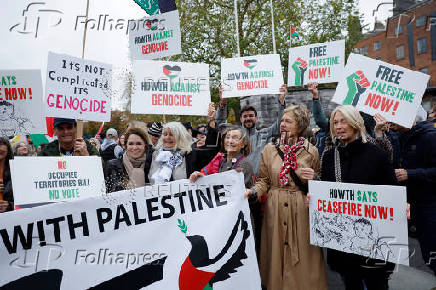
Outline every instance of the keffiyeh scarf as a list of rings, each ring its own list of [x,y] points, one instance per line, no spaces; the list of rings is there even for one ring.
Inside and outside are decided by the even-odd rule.
[[[172,174],[174,169],[182,164],[183,158],[179,150],[175,152],[161,149],[160,150],[154,162],[160,163],[159,169],[153,174],[151,178],[154,182],[154,184],[158,184],[163,183],[170,181]]]
[[[287,145],[289,144],[284,145],[284,161],[280,171],[279,180],[280,184],[284,186],[289,184],[289,173],[291,169],[293,170],[297,169],[297,165],[298,166],[296,157],[295,152],[302,147],[303,147],[305,138],[301,137],[300,137],[294,145]]]

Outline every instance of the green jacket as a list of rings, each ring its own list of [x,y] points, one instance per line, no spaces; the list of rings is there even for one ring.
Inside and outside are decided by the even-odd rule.
[[[38,153],[38,156],[60,156],[59,145],[58,139],[46,145],[42,151]],[[86,140],[85,140],[87,147],[88,152],[90,156],[93,155],[99,156],[99,153],[96,148],[92,145]]]

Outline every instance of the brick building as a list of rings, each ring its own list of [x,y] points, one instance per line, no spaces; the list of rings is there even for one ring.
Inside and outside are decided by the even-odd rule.
[[[423,72],[431,76],[426,92],[423,99],[423,106],[428,112],[432,103],[436,103],[436,0],[413,1],[409,0],[396,0],[394,3],[394,15],[387,19],[386,26],[379,22],[377,22],[373,31],[364,35],[364,39],[357,43],[354,48],[355,52],[365,55],[369,57],[405,67],[414,70]]]

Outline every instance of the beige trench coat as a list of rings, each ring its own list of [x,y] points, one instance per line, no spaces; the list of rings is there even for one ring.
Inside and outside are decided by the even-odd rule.
[[[261,155],[261,162],[257,181],[254,188],[258,193],[259,197],[264,194],[268,194],[266,203],[261,235],[260,268],[262,283],[269,290],[302,289],[328,289],[325,268],[321,248],[310,245],[309,214],[305,202],[305,196],[289,177],[289,185],[283,187],[279,182],[279,175],[283,162],[274,145],[270,142],[264,149]],[[319,159],[317,149],[305,139],[304,147],[299,149],[296,153],[298,167],[296,172],[299,176],[299,168],[312,168],[317,174],[319,170]]]

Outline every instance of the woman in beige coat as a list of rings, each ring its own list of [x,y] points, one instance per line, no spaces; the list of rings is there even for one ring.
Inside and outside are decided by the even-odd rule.
[[[281,140],[267,145],[262,152],[260,167],[256,184],[245,192],[246,197],[253,194],[259,198],[263,195],[267,194],[264,218],[262,225],[260,261],[260,271],[263,285],[269,290],[302,289],[327,289],[326,275],[321,248],[309,244],[309,220],[308,209],[305,204],[305,189],[308,180],[314,179],[315,175],[319,172],[319,158],[317,149],[305,139],[300,136],[308,126],[310,121],[309,113],[306,107],[298,105],[293,105],[284,110],[280,126]]]

